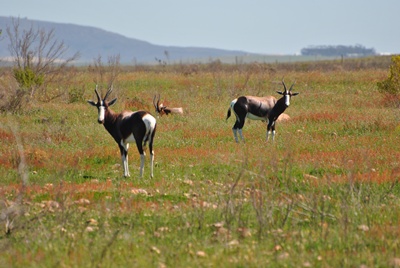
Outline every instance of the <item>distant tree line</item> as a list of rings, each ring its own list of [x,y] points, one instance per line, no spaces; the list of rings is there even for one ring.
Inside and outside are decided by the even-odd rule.
[[[377,54],[374,48],[365,48],[364,46],[360,45],[350,46],[338,45],[336,46],[330,45],[328,46],[312,46],[305,48],[301,49],[301,54],[307,56],[344,56],[348,57],[355,56],[366,56],[375,55]]]

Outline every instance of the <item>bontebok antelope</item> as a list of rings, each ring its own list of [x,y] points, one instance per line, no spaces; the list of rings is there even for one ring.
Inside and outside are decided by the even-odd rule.
[[[160,102],[160,95],[158,95],[158,98],[156,102],[156,100],[157,96],[155,95],[153,99],[153,104],[155,108],[156,113],[160,115],[161,116],[165,114],[168,115],[171,113],[172,114],[183,114],[183,110],[181,107],[177,108],[170,108],[165,106],[161,103]]]
[[[254,120],[262,120],[268,122],[267,129],[267,140],[268,140],[270,132],[272,132],[272,138],[274,141],[275,133],[275,122],[290,104],[291,97],[300,94],[291,92],[294,85],[293,83],[288,90],[283,80],[284,92],[278,91],[276,93],[283,95],[279,100],[272,96],[261,97],[249,96],[242,96],[232,101],[228,110],[227,119],[230,117],[232,108],[237,120],[232,128],[234,136],[236,142],[239,142],[237,133],[239,133],[241,140],[244,141],[242,130],[246,118]]]
[[[153,165],[154,161],[153,142],[156,130],[156,119],[149,113],[145,111],[138,111],[134,112],[130,111],[124,111],[118,114],[111,110],[109,107],[116,103],[117,98],[110,101],[106,101],[112,91],[112,87],[108,89],[108,90],[103,100],[100,96],[97,90],[97,84],[95,91],[97,98],[97,102],[90,100],[87,102],[98,109],[98,122],[104,125],[105,128],[118,144],[120,150],[125,177],[129,177],[128,156],[129,142],[135,142],[140,155],[140,177],[143,177],[143,172],[145,156],[144,148],[147,142],[149,143],[151,177],[153,177]]]

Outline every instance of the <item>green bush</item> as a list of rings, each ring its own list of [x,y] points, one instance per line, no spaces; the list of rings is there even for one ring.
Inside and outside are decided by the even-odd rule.
[[[400,55],[395,55],[397,56],[393,56],[391,60],[390,71],[388,78],[382,81],[377,83],[378,88],[379,92],[385,95],[385,102],[388,104],[394,104],[395,106],[399,106],[400,104]]]
[[[85,88],[79,87],[72,87],[72,88],[68,90],[68,101],[69,103],[84,102],[84,100]]]
[[[43,84],[44,80],[44,75],[35,73],[31,68],[27,67],[23,68],[16,68],[13,70],[14,76],[21,89],[30,89],[35,86],[39,86]]]

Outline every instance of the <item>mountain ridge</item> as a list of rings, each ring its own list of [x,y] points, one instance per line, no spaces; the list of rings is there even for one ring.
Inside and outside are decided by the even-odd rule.
[[[9,43],[6,31],[6,26],[12,26],[13,20],[19,20],[19,25],[23,30],[28,29],[33,26],[36,29],[44,29],[47,31],[54,29],[55,40],[62,41],[68,47],[68,51],[71,55],[79,51],[80,55],[78,62],[85,63],[89,63],[100,56],[106,57],[119,55],[121,64],[144,63],[155,63],[157,60],[178,62],[183,61],[185,62],[201,58],[214,58],[228,56],[240,56],[253,54],[242,51],[218,49],[214,48],[193,47],[166,46],[153,44],[149,42],[124,36],[120,34],[112,32],[91,26],[85,26],[69,23],[60,23],[35,20],[24,18],[17,18],[0,16],[0,22],[3,32],[2,34],[3,38],[0,43],[0,57],[7,57],[11,56],[8,48]]]

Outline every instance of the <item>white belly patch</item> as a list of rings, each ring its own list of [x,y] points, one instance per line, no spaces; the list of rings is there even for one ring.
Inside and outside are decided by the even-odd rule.
[[[265,117],[261,117],[254,115],[250,113],[247,113],[246,117],[252,120],[261,120],[265,121],[268,119]]]
[[[124,141],[126,143],[131,143],[135,142],[135,138],[134,138],[133,134],[129,135]]]
[[[129,143],[131,143],[135,142],[135,138],[134,138],[133,134],[129,135],[125,140],[121,140],[121,144],[125,149],[127,151],[129,147]]]

